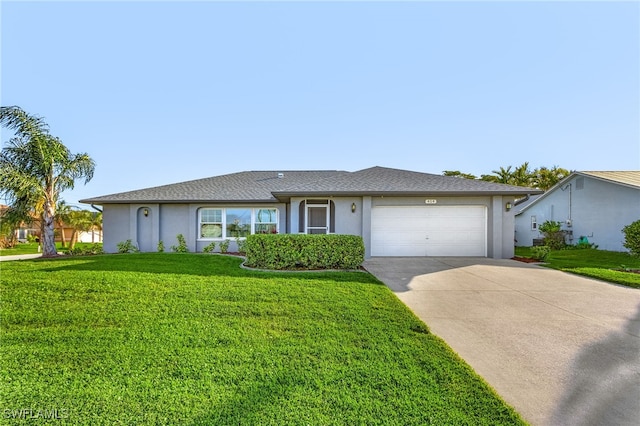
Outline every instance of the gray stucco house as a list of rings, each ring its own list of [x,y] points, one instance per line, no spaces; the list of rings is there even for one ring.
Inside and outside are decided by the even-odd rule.
[[[640,171],[584,171],[572,173],[552,188],[517,212],[515,237],[517,246],[533,246],[533,240],[543,238],[537,228],[547,220],[561,222],[567,244],[577,244],[581,237],[589,242],[597,245],[599,249],[614,251],[628,251],[623,245],[624,239],[623,227],[640,219]]]
[[[511,208],[516,198],[542,192],[534,189],[382,167],[373,167],[358,171],[249,171],[80,200],[84,203],[103,206],[104,248],[106,252],[117,252],[117,243],[131,239],[143,252],[156,251],[159,240],[167,247],[175,245],[177,234],[184,234],[190,251],[199,252],[213,241],[231,240],[230,251],[234,250],[236,238],[242,238],[251,233],[303,233],[314,234],[333,233],[363,236],[366,257],[377,256],[474,256],[510,259],[514,253],[514,212]]]

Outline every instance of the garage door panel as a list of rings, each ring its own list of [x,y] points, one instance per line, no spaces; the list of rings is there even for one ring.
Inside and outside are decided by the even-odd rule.
[[[486,208],[482,206],[403,206],[395,207],[381,206],[372,209],[372,256],[486,256]]]

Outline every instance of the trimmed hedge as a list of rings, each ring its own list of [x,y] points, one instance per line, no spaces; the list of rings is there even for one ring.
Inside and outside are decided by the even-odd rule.
[[[354,269],[359,267],[364,260],[364,244],[361,236],[335,234],[321,235],[297,234],[254,234],[247,237],[244,247],[247,259],[245,265],[249,267],[280,270],[289,269]]]

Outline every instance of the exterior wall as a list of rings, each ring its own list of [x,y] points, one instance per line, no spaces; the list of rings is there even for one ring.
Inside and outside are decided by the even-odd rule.
[[[516,216],[515,236],[518,246],[531,246],[534,238],[543,238],[539,231],[531,229],[531,217],[535,215],[538,226],[548,220],[562,222],[562,229],[572,232],[565,241],[569,244],[576,244],[583,235],[591,243],[596,244],[599,249],[614,251],[628,251],[623,245],[624,239],[622,228],[640,218],[640,190],[586,176],[577,175],[557,187]],[[577,180],[582,179],[582,184]]]
[[[130,230],[130,206],[127,204],[107,204],[103,206],[103,250],[108,253],[113,253],[117,252],[117,243],[131,239]]]
[[[163,241],[165,251],[170,251],[170,247],[178,245],[177,235],[182,234],[185,238],[188,247],[190,251],[195,251],[195,244],[197,235],[195,227],[190,222],[190,205],[186,204],[163,204],[159,206],[159,224],[158,235],[159,239],[154,241],[153,247],[151,251],[157,251],[157,247],[159,240]]]
[[[176,237],[179,233],[184,235],[189,251],[200,252],[212,241],[219,242],[223,239],[198,239],[198,209],[206,207],[235,208],[264,208],[271,207],[279,209],[279,233],[298,233],[299,215],[299,207],[304,198],[293,197],[289,204],[227,204],[223,205],[197,204],[112,204],[103,206],[104,251],[109,252],[117,252],[117,243],[130,239],[143,251],[156,251],[158,243],[161,239],[167,251],[177,243]],[[425,197],[365,197],[336,197],[330,198],[335,204],[335,233],[344,234],[359,235],[363,237],[366,257],[370,257],[371,249],[371,210],[377,206],[420,206],[425,204]],[[507,201],[514,201],[501,196],[482,196],[478,197],[428,197],[436,200],[438,205],[481,205],[487,207],[487,256],[495,258],[509,258],[513,256],[513,242],[514,226],[513,211],[506,212],[504,206]],[[237,246],[232,238],[229,251],[237,251]],[[352,203],[357,207],[352,213]]]
[[[185,238],[189,252],[199,252],[212,241],[219,242],[223,239],[198,239],[198,209],[205,207],[236,208],[264,208],[269,207],[278,208],[280,233],[286,232],[287,214],[286,204],[228,204],[222,205],[200,204],[109,204],[103,206],[103,226],[104,250],[108,253],[117,253],[117,243],[130,239],[141,251],[156,252],[159,241],[163,241],[165,250],[169,251],[171,246],[177,245],[177,235],[182,234]],[[229,251],[236,251],[237,247],[235,241],[231,240]]]

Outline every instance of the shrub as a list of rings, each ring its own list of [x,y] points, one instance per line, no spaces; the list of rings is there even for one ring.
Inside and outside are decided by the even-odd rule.
[[[541,261],[545,261],[549,255],[551,250],[549,246],[535,246],[531,248],[531,254],[532,258]]]
[[[93,255],[104,254],[103,247],[101,243],[96,243],[86,246],[77,246],[69,250],[68,254],[72,256],[80,256]]]
[[[165,249],[164,243],[161,239],[158,243],[157,248],[157,252],[162,253],[166,250]]]
[[[204,253],[211,253],[215,250],[216,244],[215,242],[211,242],[211,243],[204,247],[203,250]]]
[[[139,250],[136,245],[133,244],[131,239],[121,242],[117,243],[117,249],[118,253],[135,253],[139,252]]]
[[[552,249],[558,250],[566,246],[565,239],[565,235],[561,228],[561,223],[556,221],[546,221],[540,225],[539,230],[543,234],[544,238],[544,245],[548,246]]]
[[[269,269],[351,269],[358,268],[364,260],[364,246],[362,238],[358,236],[333,234],[329,235],[283,234],[255,234],[247,237],[244,247],[247,257],[246,266]]]
[[[623,244],[624,247],[629,249],[631,254],[635,256],[640,256],[640,219],[628,225],[623,227],[622,231],[625,235],[625,240]]]
[[[230,244],[230,240],[228,239],[225,240],[220,242],[219,244],[220,252],[223,253],[227,253]]]
[[[178,242],[178,246],[174,245],[171,246],[171,250],[178,253],[187,253],[189,252],[185,238],[182,234],[178,234],[176,237]]]

